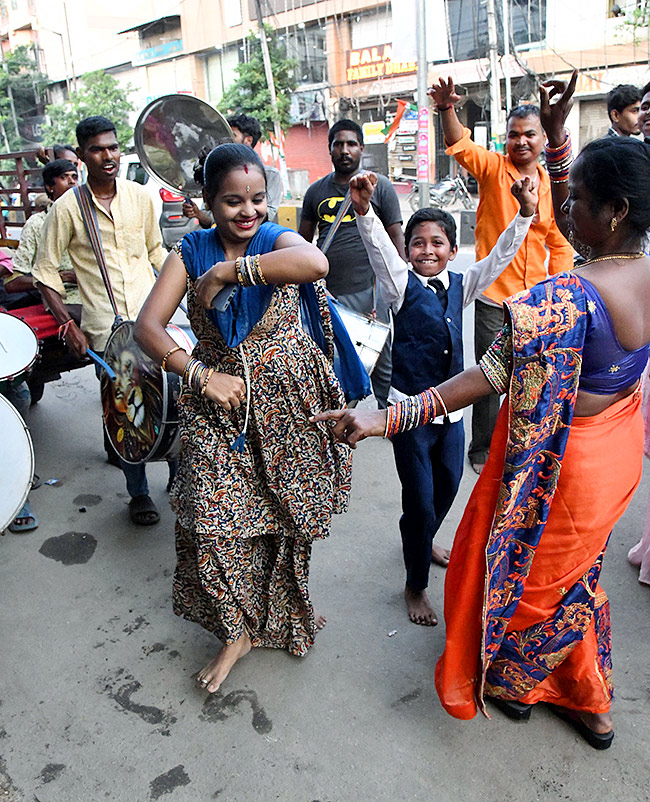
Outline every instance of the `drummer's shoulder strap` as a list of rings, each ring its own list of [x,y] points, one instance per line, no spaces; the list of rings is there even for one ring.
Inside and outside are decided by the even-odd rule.
[[[120,317],[110,281],[96,212],[94,207],[90,190],[86,183],[72,188],[80,209],[81,216],[93,250],[116,320]]]

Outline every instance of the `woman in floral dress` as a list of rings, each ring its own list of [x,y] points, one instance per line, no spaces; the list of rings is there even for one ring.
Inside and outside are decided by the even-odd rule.
[[[198,675],[198,682],[210,692],[217,690],[236,661],[254,647],[282,648],[303,656],[312,644],[316,623],[307,588],[312,541],[328,536],[332,513],[345,511],[349,494],[350,450],[334,440],[327,426],[308,423],[314,412],[342,405],[343,395],[332,368],[333,339],[322,278],[328,273],[324,254],[290,230],[266,221],[266,186],[264,168],[254,151],[243,145],[227,144],[213,149],[204,165],[204,197],[213,214],[217,228],[192,232],[171,252],[136,324],[136,337],[144,350],[167,369],[185,377],[179,405],[181,436],[180,463],[171,501],[176,514],[177,565],[173,590],[175,612],[214,633],[224,645],[216,656]],[[187,290],[190,322],[198,341],[191,357],[166,334],[165,326]],[[211,309],[213,299],[226,284],[238,287],[225,311]]]

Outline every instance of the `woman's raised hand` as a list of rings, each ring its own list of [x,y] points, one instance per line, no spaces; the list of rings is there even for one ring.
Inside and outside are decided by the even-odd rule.
[[[549,141],[550,147],[560,147],[565,141],[565,123],[572,105],[572,98],[576,85],[578,73],[575,69],[567,85],[565,81],[553,79],[545,82],[540,86],[540,121]]]
[[[238,408],[245,401],[246,395],[246,386],[243,380],[238,377],[223,373],[215,372],[210,377],[205,393],[206,397],[220,405],[227,411]]]
[[[357,442],[372,436],[383,436],[385,431],[387,414],[385,410],[345,409],[329,410],[310,417],[310,422],[329,421],[334,421],[333,432],[338,440],[356,448]]]
[[[378,180],[377,175],[372,172],[363,172],[356,175],[351,178],[349,184],[352,205],[355,211],[362,216],[366,214],[369,208],[371,198]]]
[[[455,90],[453,79],[449,77],[446,82],[441,76],[438,83],[431,86],[427,93],[433,100],[436,106],[444,108],[454,104],[461,99]]]
[[[198,301],[204,308],[208,309],[212,307],[213,299],[227,283],[220,277],[224,263],[217,263],[197,279],[195,283],[195,289]]]

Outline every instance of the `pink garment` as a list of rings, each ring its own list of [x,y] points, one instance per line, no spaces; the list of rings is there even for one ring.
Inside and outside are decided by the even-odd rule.
[[[1,273],[1,269],[4,268],[10,273],[14,273],[13,272],[12,258],[4,250],[0,248],[0,275]]]
[[[632,564],[640,567],[639,582],[650,586],[650,498],[649,498],[642,538],[628,553],[628,559]],[[644,451],[646,457],[650,458],[650,361],[645,370],[643,378],[644,389],[643,398],[643,412],[645,424]]]

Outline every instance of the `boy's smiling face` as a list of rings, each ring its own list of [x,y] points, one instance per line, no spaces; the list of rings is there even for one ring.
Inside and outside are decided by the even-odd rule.
[[[453,261],[457,252],[457,246],[451,247],[448,237],[443,228],[438,223],[431,221],[424,221],[415,227],[408,245],[408,253],[409,261],[417,273],[423,276],[432,277],[440,273],[447,265],[449,261]]]

